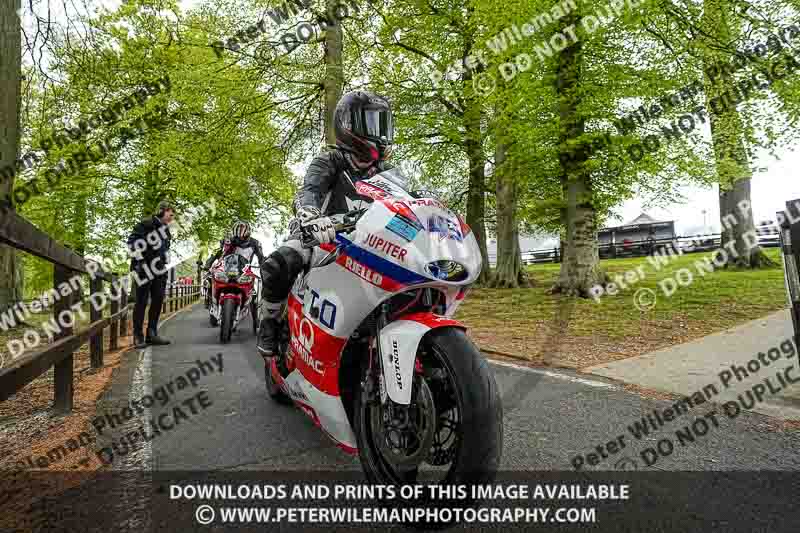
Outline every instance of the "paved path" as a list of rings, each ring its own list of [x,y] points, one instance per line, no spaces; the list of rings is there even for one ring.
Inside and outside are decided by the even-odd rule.
[[[760,392],[761,401],[756,403],[752,410],[780,418],[800,420],[800,372],[796,350],[792,342],[793,330],[789,310],[784,310],[730,329],[689,342],[652,352],[641,356],[590,367],[585,372],[649,388],[689,396],[712,384],[720,394],[714,396],[717,402],[736,401],[741,393],[746,405],[752,400],[746,391]],[[798,380],[794,385],[790,380]]]
[[[800,430],[778,428],[773,419],[750,411],[729,419],[715,404],[702,404],[653,430],[648,424],[673,407],[673,402],[642,398],[603,378],[589,378],[579,373],[525,368],[496,362],[494,368],[504,404],[504,445],[501,477],[529,485],[552,483],[631,483],[631,500],[598,502],[598,531],[633,532],[647,531],[794,532],[800,530],[800,517],[793,511],[800,489],[795,476],[799,469]],[[104,431],[98,446],[109,446],[154,420],[176,420],[175,410],[179,405],[188,416],[133,452],[116,446],[112,469],[125,472],[99,476],[39,508],[24,511],[55,531],[201,531],[298,531],[301,527],[326,533],[375,530],[372,526],[256,522],[199,526],[194,519],[197,509],[210,500],[172,497],[171,488],[206,483],[270,485],[302,480],[316,484],[350,473],[350,481],[363,480],[359,461],[341,452],[297,409],[275,404],[265,394],[262,361],[255,351],[255,340],[249,328],[234,335],[232,343],[220,346],[217,329],[209,327],[205,310],[198,306],[178,315],[160,329],[174,344],[130,353],[114,376],[112,386],[98,406],[98,414],[114,414],[146,395],[164,396],[163,405],[153,406],[112,430]],[[516,523],[462,524],[450,531],[529,531],[533,528],[564,531],[585,531],[587,523],[570,526]],[[566,506],[591,507],[596,504],[577,499],[516,501],[500,499],[491,505],[525,508]],[[219,506],[254,505],[260,508],[285,504],[259,499],[250,505],[231,500],[214,503]],[[673,452],[658,455],[654,449],[671,443]],[[592,475],[588,470],[640,470],[640,472],[598,472]],[[380,528],[407,532],[397,525]],[[201,376],[197,361],[205,364]]]
[[[118,376],[130,386],[144,375],[151,391],[169,382],[200,360],[206,361],[218,353],[223,353],[224,371],[203,377],[196,387],[178,391],[164,408],[153,407],[152,418],[204,389],[213,405],[151,442],[150,458],[137,456],[135,460],[159,470],[251,470],[340,469],[360,471],[358,460],[341,452],[299,410],[275,404],[266,396],[261,358],[255,352],[255,339],[248,328],[235,334],[231,343],[222,347],[218,341],[218,330],[209,326],[205,310],[200,305],[191,311],[179,314],[161,329],[173,342],[172,346],[153,348],[132,356]],[[627,427],[653,411],[667,409],[673,402],[645,399],[601,378],[591,380],[577,373],[544,371],[503,364],[493,364],[505,407],[503,470],[573,470],[572,461],[580,454],[586,462],[588,453],[623,434],[627,447],[592,466],[584,463],[583,469],[631,468],[634,460],[640,469],[646,469],[639,452],[674,432],[712,409],[708,403],[638,440]],[[718,426],[692,444],[680,447],[669,457],[661,458],[650,468],[658,470],[800,470],[800,431],[774,431],[769,428],[770,418],[756,413],[744,413],[732,420],[720,413]],[[121,393],[127,385],[117,382],[113,390]]]

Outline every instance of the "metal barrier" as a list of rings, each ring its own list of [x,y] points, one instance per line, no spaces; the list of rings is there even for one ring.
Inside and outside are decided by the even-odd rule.
[[[778,214],[778,220],[782,221],[780,229],[780,242],[782,253],[788,302],[791,308],[791,313],[793,324],[795,345],[800,347],[800,273],[797,269],[800,265],[800,199],[786,202],[786,211]]]
[[[599,243],[598,248],[600,259],[643,257],[654,254],[672,253],[679,254],[702,252],[715,250],[721,246],[721,236],[718,232],[712,234],[677,236],[673,238],[630,241],[614,243]],[[564,252],[558,247],[522,250],[521,255],[522,262],[527,265],[539,263],[560,263]],[[778,238],[774,229],[760,227],[756,229],[760,246],[765,248],[779,246]],[[488,253],[490,265],[496,265],[496,253]]]

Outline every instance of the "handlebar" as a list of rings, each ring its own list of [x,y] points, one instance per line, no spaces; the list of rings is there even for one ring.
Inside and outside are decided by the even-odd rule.
[[[345,213],[341,215],[334,215],[330,218],[339,219],[342,221],[334,224],[334,229],[336,233],[347,233],[355,229],[357,222],[366,211],[366,209],[360,209]],[[302,226],[301,227],[302,238],[301,239],[303,248],[311,248],[321,245],[309,230]]]

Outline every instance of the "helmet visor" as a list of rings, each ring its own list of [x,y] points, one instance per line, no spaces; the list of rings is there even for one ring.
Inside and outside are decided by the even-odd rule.
[[[351,129],[355,135],[389,143],[393,143],[393,118],[391,112],[387,109],[362,109],[354,109],[351,114],[351,118],[352,124]]]

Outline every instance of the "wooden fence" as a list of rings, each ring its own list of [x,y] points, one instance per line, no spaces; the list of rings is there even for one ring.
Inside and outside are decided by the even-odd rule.
[[[104,329],[110,328],[109,346],[112,351],[119,348],[119,338],[128,335],[128,315],[132,308],[124,283],[118,283],[119,276],[89,266],[90,262],[44,233],[27,220],[12,211],[0,209],[0,242],[43,259],[53,264],[55,289],[82,273],[90,275],[90,296],[104,294],[104,282],[109,282],[116,291],[107,296],[110,301],[110,316],[103,319],[101,306],[90,305],[90,324],[84,329],[75,333],[73,325],[59,328],[52,343],[42,347],[29,350],[0,369],[0,402],[5,401],[28,384],[54,367],[54,410],[60,413],[71,412],[73,405],[73,364],[74,352],[88,341],[90,345],[91,368],[103,367],[104,347]],[[164,303],[164,309],[177,310],[199,298],[199,286],[194,285],[173,288]],[[74,324],[74,313],[70,308],[82,298],[81,291],[71,291],[67,296],[61,297],[52,305],[54,317],[70,316],[69,324]]]

